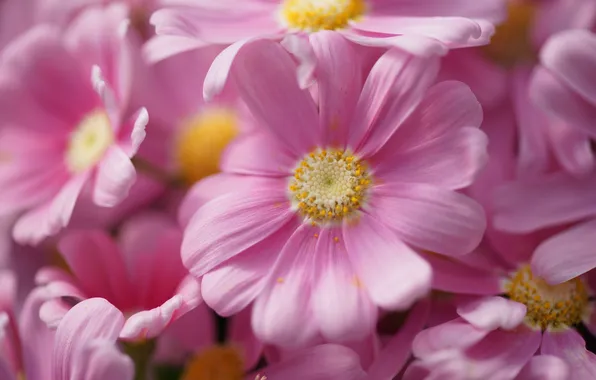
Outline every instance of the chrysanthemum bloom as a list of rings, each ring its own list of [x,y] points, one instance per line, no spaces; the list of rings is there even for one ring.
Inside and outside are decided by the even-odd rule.
[[[596,229],[596,175],[593,171],[579,179],[562,172],[557,172],[529,180],[520,180],[505,186],[497,194],[497,213],[494,225],[503,230],[516,233],[528,232],[554,226],[577,224],[544,242],[537,250],[533,258],[532,265],[534,271],[552,284],[566,281],[596,267],[594,252]],[[596,84],[593,73],[596,68],[596,57],[593,52],[596,47],[596,35],[584,30],[562,32],[551,38],[544,47],[541,56],[542,67],[536,71],[531,83],[532,95],[545,111],[592,138],[596,135],[594,121],[596,117]]]
[[[0,379],[5,380],[37,379],[42,380],[54,380],[51,376],[49,356],[51,356],[54,338],[54,334],[38,317],[40,308],[45,298],[45,293],[42,289],[34,291],[28,295],[20,311],[16,311],[16,276],[8,271],[0,271]]]
[[[58,248],[67,263],[71,273],[58,268],[42,268],[35,279],[50,293],[50,299],[42,306],[41,317],[50,325],[55,326],[72,305],[87,298],[103,297],[128,316],[119,337],[130,340],[156,337],[172,322],[197,306],[201,301],[199,286],[195,279],[188,275],[180,260],[179,251],[183,233],[172,222],[158,214],[141,214],[123,224],[117,244],[106,232],[99,230],[85,230],[69,232],[59,241]]]
[[[582,323],[592,331],[596,331],[592,300],[594,279],[594,273],[574,278],[553,286],[535,274],[528,263],[521,261],[513,265],[505,264],[501,258],[493,258],[493,266],[480,268],[439,259],[433,269],[457,278],[459,294],[474,294],[466,297],[460,296],[455,298],[458,318],[423,331],[414,340],[413,353],[420,360],[409,370],[410,374],[404,379],[421,379],[420,372],[425,372],[442,379],[520,379],[538,379],[546,368],[552,379],[570,379],[587,380],[596,377],[596,356],[585,348],[585,341],[574,328]],[[519,238],[507,239],[509,245],[520,244]],[[484,250],[483,254],[489,257],[491,252]]]
[[[467,86],[452,81],[432,86],[438,69],[438,57],[420,58],[395,49],[381,56],[365,82],[350,43],[334,32],[321,32],[312,37],[318,58],[319,108],[308,92],[299,88],[295,75],[296,65],[288,53],[277,43],[264,39],[240,56],[233,73],[241,95],[262,128],[230,145],[222,162],[223,173],[198,183],[181,206],[181,213],[192,216],[185,230],[181,253],[185,266],[198,278],[202,277],[202,294],[207,303],[222,315],[231,315],[255,300],[252,323],[258,338],[280,345],[301,345],[320,333],[329,340],[354,340],[371,332],[377,318],[377,308],[405,309],[429,290],[431,273],[428,264],[415,253],[413,246],[449,255],[462,255],[472,250],[479,242],[486,224],[481,206],[454,190],[468,186],[485,160],[486,137],[478,128],[482,118],[480,106]]]
[[[496,28],[496,32],[489,45],[481,48],[452,51],[443,62],[444,74],[446,78],[460,80],[469,85],[483,105],[485,110],[498,107],[502,110],[494,115],[503,123],[515,122],[518,130],[518,148],[517,169],[520,176],[536,175],[557,168],[561,168],[574,175],[584,175],[594,167],[594,161],[589,139],[585,131],[579,130],[541,110],[531,98],[529,92],[530,78],[534,69],[540,69],[544,62],[538,58],[548,38],[562,30],[576,28],[594,29],[596,25],[596,3],[591,0],[555,0],[551,1],[531,0],[509,0],[509,17],[506,22]],[[501,118],[504,112],[512,114],[513,120]]]
[[[15,41],[5,50],[0,63],[0,111],[3,115],[0,142],[0,184],[3,194],[0,206],[0,214],[24,212],[15,225],[13,235],[18,242],[37,243],[67,225],[80,192],[88,182],[93,187],[93,200],[98,206],[110,207],[119,203],[127,194],[135,179],[135,169],[129,158],[135,154],[145,135],[144,130],[148,117],[144,108],[132,115],[126,111],[132,71],[131,54],[126,40],[118,32],[124,16],[122,7],[113,6],[104,10],[92,9],[82,14],[64,34],[48,26],[40,26]]]
[[[118,336],[125,319],[121,312],[103,298],[93,298],[82,302],[71,309],[57,327],[53,350],[49,355],[45,357],[45,361],[51,363],[51,376],[47,379],[58,380],[78,380],[82,379],[97,380],[133,380],[135,375],[135,366],[131,358],[121,352],[116,344]]]

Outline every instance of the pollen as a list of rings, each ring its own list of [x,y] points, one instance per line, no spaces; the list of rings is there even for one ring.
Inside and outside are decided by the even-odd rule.
[[[556,330],[567,328],[580,323],[588,309],[589,294],[583,280],[579,277],[557,285],[551,285],[541,278],[533,275],[529,265],[525,265],[512,275],[505,285],[506,293],[511,300],[524,304],[527,308],[525,323],[534,328]]]
[[[366,10],[366,5],[364,0],[284,0],[281,10],[282,18],[289,28],[310,32],[314,32],[322,30],[336,30],[346,28],[349,24],[349,22],[357,19],[365,14]]]
[[[531,39],[531,29],[533,25],[536,14],[536,5],[526,0],[519,1],[508,1],[508,17],[506,21],[496,27],[495,35],[491,39],[491,43],[482,48],[488,57],[494,61],[506,67],[510,67],[521,62],[534,60],[536,56],[536,52],[532,46]]]
[[[180,380],[241,380],[244,378],[243,361],[238,350],[236,348],[228,346],[213,346],[198,353],[187,365]]]
[[[114,134],[112,126],[107,114],[102,110],[97,110],[84,117],[71,135],[69,140],[65,158],[66,164],[70,171],[74,173],[80,173],[90,168],[99,162],[107,150],[114,141]]]
[[[190,185],[205,177],[219,172],[220,157],[228,144],[238,135],[237,118],[235,112],[225,109],[216,108],[203,111],[183,124],[177,140],[175,149],[177,162],[180,174],[186,183]]]
[[[303,217],[310,221],[323,224],[337,222],[350,217],[359,209],[366,200],[367,191],[372,181],[365,162],[361,161],[349,152],[337,150],[317,150],[305,156],[295,169],[294,176],[290,177],[289,186],[290,196],[293,203]]]

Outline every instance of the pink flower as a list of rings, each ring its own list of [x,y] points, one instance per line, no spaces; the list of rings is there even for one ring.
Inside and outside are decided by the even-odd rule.
[[[156,337],[172,322],[201,303],[198,283],[188,275],[179,258],[179,252],[182,235],[181,231],[168,219],[156,214],[142,214],[129,220],[123,225],[118,244],[105,232],[98,230],[88,230],[74,231],[65,235],[60,241],[58,247],[73,275],[57,268],[43,268],[38,273],[36,279],[50,293],[51,299],[42,306],[41,314],[42,320],[55,327],[72,305],[88,298],[101,297],[106,299],[127,315],[126,322],[119,334],[120,338],[128,340]]]
[[[92,298],[79,303],[70,310],[58,326],[56,333],[53,352],[51,359],[52,369],[51,380],[78,380],[82,379],[97,380],[130,380],[134,379],[135,369],[132,360],[117,348],[116,341],[124,323],[124,317],[120,311],[104,299],[98,298]]]
[[[3,117],[0,144],[0,187],[3,193],[0,209],[1,215],[24,211],[14,227],[13,235],[18,242],[38,243],[46,237],[54,234],[67,225],[79,195],[86,184],[92,184],[94,204],[106,207],[114,206],[124,199],[135,180],[135,170],[130,160],[145,137],[144,128],[148,118],[146,110],[142,109],[131,118],[126,110],[132,72],[131,54],[126,40],[117,33],[124,16],[123,8],[114,5],[105,10],[92,9],[82,14],[64,34],[48,26],[40,26],[15,41],[4,52],[0,68],[0,103]]]
[[[591,0],[555,0],[551,1],[531,0],[509,0],[509,17],[506,22],[498,27],[490,45],[477,49],[452,51],[446,58],[443,67],[443,77],[460,80],[469,85],[484,106],[485,111],[489,108],[500,108],[502,112],[494,113],[501,123],[513,123],[517,125],[518,143],[517,171],[520,176],[533,176],[556,169],[562,169],[576,176],[586,175],[594,166],[594,158],[589,146],[589,137],[584,130],[579,130],[546,112],[537,105],[529,84],[534,71],[542,70],[537,58],[546,54],[542,50],[549,37],[563,30],[575,28],[596,28],[596,3]],[[503,112],[511,113],[511,118],[502,119]]]
[[[50,371],[50,362],[47,358],[51,355],[54,338],[54,332],[49,330],[43,322],[38,317],[40,308],[46,295],[44,290],[36,290],[30,293],[19,312],[15,307],[17,286],[16,276],[8,271],[0,271],[0,378],[4,380],[17,380],[24,376],[29,379],[48,380],[53,380]]]
[[[241,94],[263,129],[236,141],[227,151],[221,166],[223,173],[200,181],[190,192],[180,212],[192,216],[186,228],[181,252],[184,264],[202,283],[202,294],[207,303],[223,316],[231,315],[254,301],[253,327],[258,338],[278,345],[302,345],[320,334],[330,341],[353,340],[371,333],[377,319],[377,308],[406,309],[430,289],[431,269],[412,247],[458,256],[469,252],[479,243],[485,227],[484,211],[478,204],[454,190],[468,186],[485,160],[486,136],[478,130],[482,117],[480,106],[466,86],[452,81],[433,85],[438,68],[438,57],[417,57],[396,49],[386,52],[375,65],[365,81],[351,44],[334,31],[313,34],[314,50],[318,56],[319,108],[308,92],[299,88],[295,75],[295,63],[278,43],[263,40],[243,53],[233,73]]]

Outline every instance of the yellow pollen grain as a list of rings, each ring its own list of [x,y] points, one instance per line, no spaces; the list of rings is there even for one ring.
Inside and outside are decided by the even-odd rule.
[[[531,29],[533,25],[537,10],[537,6],[530,1],[526,0],[510,0],[508,3],[508,17],[506,21],[496,27],[495,35],[491,39],[491,43],[482,48],[487,56],[494,61],[506,67],[512,67],[517,63],[535,59],[536,55],[531,40]]]
[[[351,218],[366,200],[367,193],[371,178],[370,174],[356,157],[342,150],[331,150],[317,150],[308,154],[297,165],[293,177],[290,177],[288,187],[291,200],[300,214],[307,220],[325,224],[339,222],[345,218]]]
[[[296,29],[309,32],[314,32],[322,30],[335,30],[347,28],[350,22],[356,20],[365,14],[366,10],[366,4],[364,0],[285,0],[282,5],[281,10],[281,17],[289,29]]]
[[[542,329],[563,329],[577,324],[581,322],[588,307],[588,292],[583,280],[579,277],[557,285],[551,285],[539,277],[533,275],[529,265],[525,265],[519,268],[509,279],[505,285],[505,291],[511,300],[524,304],[527,308],[525,323],[532,327]]]
[[[242,380],[244,377],[244,363],[239,351],[236,348],[227,346],[213,346],[200,352],[193,358],[188,363],[180,380]]]
[[[238,134],[238,122],[236,114],[230,110],[217,108],[205,110],[183,124],[175,146],[176,161],[181,175],[187,184],[192,184],[205,177],[219,172],[220,159],[223,152],[228,145]]]

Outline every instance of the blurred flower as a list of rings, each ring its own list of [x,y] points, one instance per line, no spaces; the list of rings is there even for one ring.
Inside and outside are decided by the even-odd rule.
[[[122,7],[114,6],[105,10],[91,9],[81,15],[63,35],[48,26],[40,26],[15,41],[5,50],[0,69],[0,101],[3,118],[1,146],[0,185],[3,191],[0,213],[9,214],[19,211],[27,211],[17,220],[13,233],[16,241],[35,243],[57,232],[68,223],[78,196],[86,183],[94,183],[93,200],[97,205],[108,207],[118,204],[127,194],[135,179],[135,170],[130,160],[144,139],[147,114],[143,108],[132,117],[124,113],[128,99],[132,65],[126,41],[117,31],[124,15]]]
[[[183,263],[202,283],[203,298],[221,315],[231,315],[255,300],[252,325],[259,338],[280,345],[303,345],[320,333],[331,341],[346,341],[369,335],[377,319],[377,308],[405,309],[429,290],[431,278],[430,266],[407,244],[453,256],[468,253],[479,243],[486,222],[481,207],[455,190],[469,185],[485,160],[486,136],[477,129],[482,117],[480,107],[467,87],[454,81],[433,85],[438,68],[438,57],[420,58],[395,49],[382,56],[365,81],[350,43],[334,32],[316,33],[313,45],[318,56],[319,110],[308,92],[299,89],[294,72],[296,66],[284,49],[274,42],[263,40],[242,55],[233,74],[245,102],[264,128],[234,142],[222,160],[223,173],[206,179],[192,188],[180,211],[187,225],[182,246]],[[266,62],[268,70],[258,69]],[[215,199],[204,203],[213,194]]]

